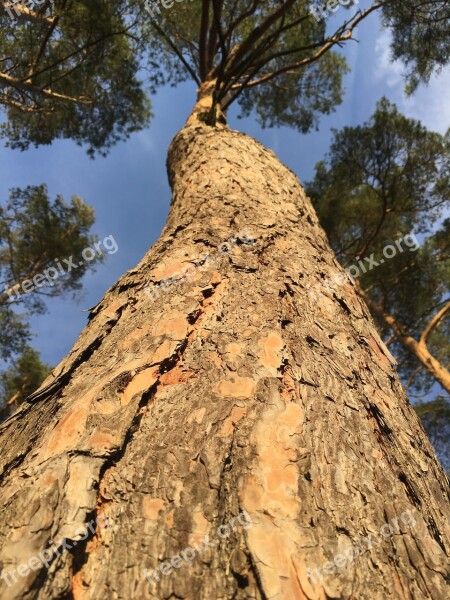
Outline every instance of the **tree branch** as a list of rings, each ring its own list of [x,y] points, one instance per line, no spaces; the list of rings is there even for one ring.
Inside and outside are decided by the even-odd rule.
[[[209,6],[210,0],[202,0],[202,7],[200,27],[199,38],[199,54],[200,76],[200,81],[205,81],[208,69],[207,68],[207,44],[208,36],[209,14]]]
[[[226,65],[228,69],[233,70],[245,55],[261,38],[267,30],[281,18],[285,15],[288,10],[292,7],[296,0],[288,0],[282,4],[282,6],[268,17],[266,19],[261,25],[257,26],[243,42],[238,46],[236,46],[230,54],[229,64]]]
[[[448,302],[432,319],[427,326],[420,337],[419,344],[426,346],[428,338],[434,328],[436,328],[439,323],[450,310],[450,302]]]
[[[346,22],[333,36],[326,41],[320,50],[313,55],[269,73],[258,79],[247,83],[247,87],[252,87],[267,82],[283,73],[298,69],[314,62],[335,46],[351,39],[354,31],[358,24],[370,14],[384,5],[387,0],[383,0],[363,12],[359,11],[359,15],[351,21]],[[241,84],[235,84],[232,88],[236,88]]]
[[[0,73],[0,86],[9,86],[22,91],[27,91],[53,99],[62,100],[78,104],[92,104],[95,102],[93,99],[81,97],[78,98],[55,92],[47,88],[42,89],[28,81],[23,81],[8,75],[4,73]]]
[[[53,23],[56,17],[48,17],[38,12],[33,11],[23,5],[12,2],[2,2],[0,5],[0,12],[8,14],[12,18],[17,18],[18,20],[35,22],[40,23],[46,23],[50,25]]]
[[[197,76],[195,72],[186,60],[181,52],[170,38],[158,24],[156,21],[151,21],[152,25],[162,38],[169,44],[172,49],[176,54],[197,85],[200,85],[200,81]]]

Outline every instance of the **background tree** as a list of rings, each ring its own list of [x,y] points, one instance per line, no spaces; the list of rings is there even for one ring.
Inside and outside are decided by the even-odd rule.
[[[37,353],[26,346],[31,338],[28,322],[30,316],[46,311],[45,299],[69,293],[76,294],[81,288],[81,281],[86,271],[103,259],[104,255],[97,252],[92,261],[80,260],[83,250],[94,245],[98,237],[89,233],[95,219],[93,209],[75,195],[68,204],[60,195],[50,202],[46,185],[12,189],[8,200],[0,208],[0,319],[2,326],[0,330],[0,357],[4,360],[13,362],[11,370],[4,373],[0,405],[4,408],[13,397],[17,399],[9,407],[17,404],[24,396],[23,389],[31,394],[32,387],[47,370],[47,366],[40,362]],[[25,376],[15,391],[11,389],[30,368],[29,376]],[[65,263],[72,256],[76,260]]]
[[[268,124],[288,122],[304,131],[314,123],[316,111],[328,110],[344,66],[332,50],[351,37],[356,25],[383,3],[355,15],[334,36],[325,36],[325,23],[312,23],[307,2],[207,1],[179,4],[141,27],[150,54],[175,82],[180,73],[176,61],[200,84],[197,102],[187,123],[171,143],[167,164],[173,195],[169,219],[160,238],[137,267],[124,275],[90,314],[89,323],[72,350],[42,385],[1,428],[0,471],[3,477],[4,521],[0,528],[3,598],[172,598],[364,597],[387,598],[410,596],[433,598],[445,596],[449,545],[448,482],[402,390],[390,357],[350,279],[329,302],[313,302],[308,287],[343,274],[297,178],[259,143],[225,126],[225,110],[239,97]],[[327,571],[314,581],[307,569],[327,563],[337,552],[408,511],[414,512],[414,527],[368,548],[353,566],[333,578]],[[199,543],[207,533],[215,538],[200,551],[192,568],[180,569],[164,562],[164,578],[159,563]],[[55,541],[58,547],[48,570],[43,564],[14,579],[14,572]],[[91,541],[79,537],[89,517],[107,515],[113,525],[106,531],[98,527]],[[244,530],[229,525],[243,509],[253,517],[251,527]],[[165,284],[189,265],[191,273],[165,294]],[[272,92],[281,80],[291,103]],[[266,105],[257,88],[273,93],[273,105]],[[315,73],[319,88],[307,76],[322,63],[325,74]],[[241,231],[250,230],[253,244],[243,244]],[[144,291],[150,285],[155,291],[153,303]],[[304,105],[297,87],[304,85]],[[144,35],[148,24],[154,37]],[[254,99],[244,96],[253,87]]]
[[[448,23],[450,19],[450,5],[444,0],[438,0],[425,3],[421,0],[407,0],[403,2],[385,2],[382,10],[384,22],[393,33],[392,48],[393,59],[400,59],[407,65],[407,91],[412,94],[421,82],[427,83],[433,73],[447,65],[450,58],[450,40],[448,34]]]
[[[439,327],[444,327],[450,304],[448,300],[449,262],[448,246],[449,220],[445,220],[437,230],[436,223],[450,201],[450,152],[449,139],[428,131],[417,122],[402,116],[387,100],[382,100],[370,121],[361,127],[347,128],[335,133],[328,161],[317,164],[315,181],[307,187],[332,245],[343,264],[361,273],[360,283],[382,331],[390,335],[394,333],[396,355],[413,354],[414,361],[405,362],[404,380],[410,380],[412,366],[420,362],[448,392],[450,384],[446,374],[449,347],[444,343],[445,335],[439,335]],[[442,360],[437,369],[412,341],[411,337],[421,341],[424,346],[436,344],[435,352]],[[396,247],[394,242],[412,233],[422,236],[421,248],[411,241],[410,246]],[[383,249],[394,244],[394,257],[387,259],[382,253]],[[366,272],[357,261],[365,258]],[[417,385],[424,385],[424,379],[417,378]],[[375,262],[373,266],[367,258],[373,255]]]
[[[50,372],[50,366],[43,363],[40,358],[39,353],[34,349],[28,346],[17,360],[13,363],[9,369],[4,371],[0,376],[0,398],[3,400],[0,403],[0,420],[2,420],[10,415],[17,407],[21,403],[38,388]]]
[[[364,125],[336,131],[328,158],[317,165],[315,180],[306,186],[338,259],[354,275],[359,273],[359,285],[382,335],[399,362],[399,372],[411,398],[429,395],[436,381],[450,394],[450,376],[448,369],[450,362],[450,256],[449,251],[450,221],[440,219],[450,200],[450,151],[449,138],[427,130],[418,122],[404,117],[384,98],[379,102],[374,116]],[[431,407],[443,407],[440,401],[428,405],[426,424],[430,423]],[[416,232],[422,242],[416,242],[410,236]],[[445,411],[440,410],[438,418],[441,423]],[[395,244],[407,235],[407,243]]]
[[[450,432],[450,404],[447,398],[441,395],[430,401],[422,401],[415,405],[415,408],[420,417],[426,431],[441,460],[443,466],[449,475],[450,469],[449,443],[448,443]]]

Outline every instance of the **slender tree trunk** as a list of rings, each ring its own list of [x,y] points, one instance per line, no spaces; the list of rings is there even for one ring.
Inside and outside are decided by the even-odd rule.
[[[427,343],[428,331],[423,335],[419,341],[418,341],[406,332],[403,326],[397,321],[395,317],[387,313],[376,303],[371,301],[367,294],[358,286],[359,291],[371,309],[373,314],[382,322],[384,322],[393,332],[396,338],[403,347],[414,356],[447,392],[450,393],[450,373],[428,350]],[[448,305],[439,312],[444,316],[448,311]],[[435,323],[440,321],[440,317]]]
[[[297,178],[272,153],[247,136],[220,126],[213,128],[194,120],[176,136],[169,151],[168,168],[173,197],[168,222],[159,240],[136,268],[122,277],[90,315],[90,321],[72,350],[41,388],[1,429],[1,457],[3,516],[1,528],[2,598],[98,600],[157,598],[205,599],[447,598],[449,535],[448,481],[399,383],[393,360],[377,334],[368,311],[350,280],[325,293],[319,304],[307,289],[345,274],[336,261]],[[12,583],[10,573],[62,538],[70,546]],[[94,518],[109,519],[110,528],[99,527],[85,541],[77,541],[77,531]]]

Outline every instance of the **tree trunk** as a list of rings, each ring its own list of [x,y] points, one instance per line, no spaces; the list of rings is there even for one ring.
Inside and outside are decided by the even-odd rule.
[[[169,218],[161,237],[135,269],[124,275],[91,313],[89,323],[72,350],[43,385],[1,428],[2,499],[5,506],[1,528],[2,598],[90,600],[160,598],[204,599],[441,598],[447,597],[449,538],[448,481],[398,380],[393,359],[378,336],[367,309],[337,261],[297,178],[271,153],[247,135],[193,121],[176,136],[169,150],[168,168],[173,197]],[[66,544],[42,566],[22,566],[63,537]],[[339,276],[346,281],[333,292],[328,286],[319,304],[307,289]],[[101,522],[84,542],[77,532],[95,517]],[[100,526],[107,516],[110,527]]]
[[[411,336],[397,320],[393,315],[386,313],[380,305],[370,300],[369,297],[358,284],[358,290],[374,314],[379,319],[380,323],[384,322],[392,331],[398,341],[404,349],[411,353],[436,380],[442,387],[446,391],[450,394],[450,371],[432,355],[428,349],[427,344],[427,339],[430,332],[439,322],[449,310],[450,304],[447,305],[435,316],[427,329],[418,341]]]

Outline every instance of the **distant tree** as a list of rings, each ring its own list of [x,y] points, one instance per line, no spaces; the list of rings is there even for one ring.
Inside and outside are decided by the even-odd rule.
[[[22,400],[25,392],[31,392],[40,376],[46,373],[47,367],[40,362],[37,352],[27,346],[31,338],[28,323],[30,315],[45,312],[45,299],[69,293],[76,294],[81,288],[81,280],[86,271],[104,258],[104,254],[92,250],[85,254],[89,260],[81,260],[83,251],[94,246],[98,238],[89,233],[95,219],[93,209],[80,198],[75,196],[67,204],[60,195],[51,203],[45,185],[12,189],[8,200],[0,207],[0,359],[15,362],[10,370],[3,374],[3,395],[0,399],[0,404],[9,402],[10,409]],[[31,366],[30,377],[23,377],[26,369]]]
[[[69,204],[59,195],[51,202],[45,185],[13,189],[5,205],[0,207],[0,298],[0,307],[6,306],[11,307],[23,305],[34,311],[43,311],[45,306],[44,298],[56,296],[68,291],[75,292],[81,288],[81,279],[88,269],[99,261],[103,260],[104,254],[99,251],[90,252],[87,260],[81,260],[83,250],[96,244],[97,237],[89,233],[95,219],[93,209],[77,196],[73,196]],[[28,293],[27,289],[32,289],[34,293]]]
[[[407,65],[407,92],[412,93],[421,82],[428,82],[433,72],[442,68],[449,63],[450,55],[450,38],[449,33],[450,11],[450,3],[446,0],[432,0],[425,2],[421,0],[404,0],[398,1],[384,2],[383,11],[383,21],[391,30],[393,34],[392,48],[393,58],[402,60]]]
[[[31,347],[27,346],[21,355],[10,367],[0,375],[0,421],[9,416],[20,403],[40,386],[50,371],[50,366],[43,363],[40,358],[39,353]]]
[[[350,271],[351,275],[359,274],[359,284],[374,317],[399,360],[402,377],[409,387],[429,390],[435,379],[450,393],[448,329],[450,313],[449,289],[450,261],[449,242],[450,220],[446,220],[436,230],[436,224],[450,198],[450,137],[429,131],[418,122],[403,116],[386,99],[382,99],[369,122],[357,127],[347,127],[335,133],[327,161],[318,164],[314,181],[307,184],[307,189],[338,258]],[[423,236],[421,245],[411,237],[402,242],[398,240],[411,234]],[[393,246],[384,256],[383,248]]]
[[[315,180],[306,185],[322,224],[339,259],[352,276],[358,276],[358,285],[386,342],[398,360],[400,374],[411,399],[430,397],[437,382],[450,393],[450,240],[450,218],[439,223],[439,219],[450,200],[450,138],[429,131],[418,122],[404,117],[395,107],[384,99],[379,102],[375,113],[369,122],[359,127],[349,127],[336,131],[327,161],[317,164]],[[450,460],[450,447],[444,443],[445,436],[436,436],[437,429],[450,414],[442,408],[446,400],[439,399],[421,406],[419,414],[428,416],[423,425],[438,444],[437,449],[444,464]],[[332,288],[325,285],[314,289],[313,293],[328,293]],[[439,409],[432,424],[433,408]],[[421,239],[420,245],[414,233]]]

